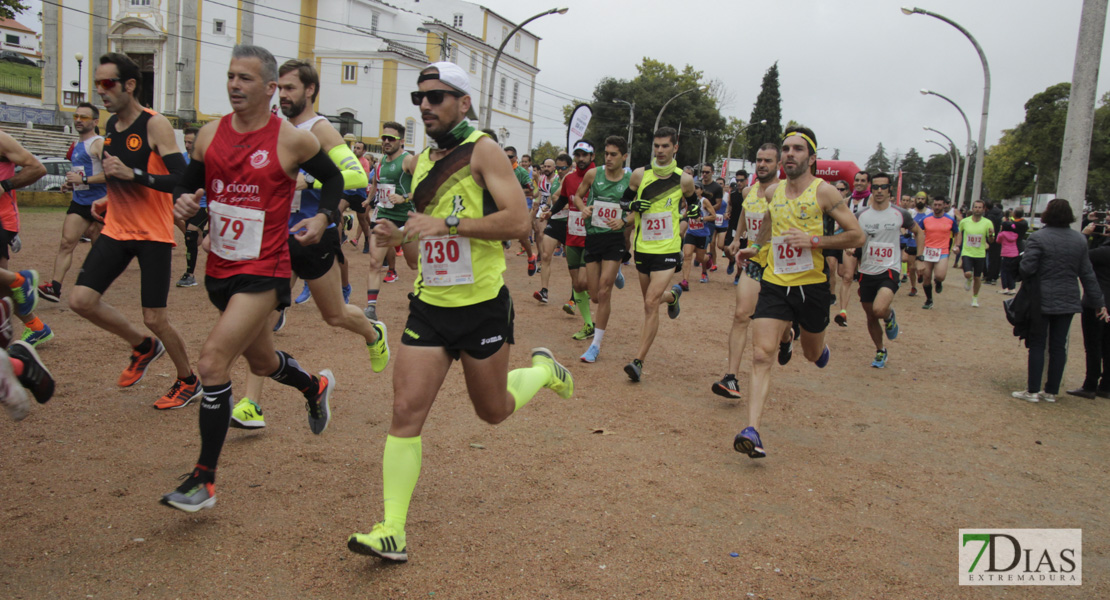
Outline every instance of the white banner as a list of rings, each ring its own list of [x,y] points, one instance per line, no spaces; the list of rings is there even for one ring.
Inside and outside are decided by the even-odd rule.
[[[584,104],[579,104],[572,113],[568,127],[566,148],[569,154],[573,144],[584,137],[587,128],[592,117],[592,111],[588,105]]]

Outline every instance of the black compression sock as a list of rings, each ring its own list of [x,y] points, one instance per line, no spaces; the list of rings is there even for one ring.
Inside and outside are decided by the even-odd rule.
[[[280,364],[278,370],[271,374],[270,378],[280,383],[296,388],[304,394],[315,393],[315,378],[302,368],[296,360],[288,354],[282,351],[276,351]]]
[[[933,286],[928,284],[924,284],[923,287],[927,300],[927,301],[932,302]]]
[[[197,254],[199,243],[199,238],[200,232],[195,230],[186,230],[185,235],[186,256],[187,264],[187,272],[191,274],[195,269],[197,261]]]
[[[199,422],[202,446],[198,464],[215,471],[229,426],[232,409],[231,403],[232,395],[231,383],[227,382],[219,385],[211,386],[207,385],[203,386],[204,395],[199,412]]]

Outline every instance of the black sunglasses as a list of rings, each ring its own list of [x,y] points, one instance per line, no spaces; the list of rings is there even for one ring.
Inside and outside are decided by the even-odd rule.
[[[872,184],[872,186],[871,186],[873,190],[887,190],[891,188],[891,184],[887,183],[889,184]]]
[[[561,171],[568,169],[568,167],[566,166],[555,166],[556,170]]]
[[[431,105],[438,105],[442,103],[446,95],[450,95],[457,98],[467,95],[460,92],[452,90],[431,90],[426,92],[422,91],[417,91],[411,92],[411,97],[412,105],[420,106],[426,97]]]
[[[710,174],[710,176],[713,172],[712,171],[704,170],[700,172],[704,175],[705,174]]]
[[[849,190],[847,189],[849,188],[845,187],[836,186],[836,189],[841,192],[844,192]]]

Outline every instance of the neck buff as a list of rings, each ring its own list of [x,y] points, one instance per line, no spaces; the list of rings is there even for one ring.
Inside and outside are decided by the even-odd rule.
[[[464,119],[448,132],[439,136],[434,136],[429,145],[434,149],[449,150],[457,146],[471,134],[475,131],[467,119]]]
[[[659,165],[653,157],[651,164],[652,171],[656,176],[661,178],[672,173],[677,161],[673,157],[669,164],[665,165]]]
[[[851,197],[854,200],[861,200],[866,198],[870,196],[870,190],[860,192],[862,191],[853,190]]]

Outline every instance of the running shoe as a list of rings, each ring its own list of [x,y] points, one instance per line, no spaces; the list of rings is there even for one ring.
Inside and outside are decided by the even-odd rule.
[[[562,398],[568,399],[573,395],[574,387],[573,378],[568,370],[556,361],[551,351],[542,347],[532,349],[532,366],[546,366],[551,374],[551,379],[543,386],[555,392]]]
[[[793,333],[789,342],[780,342],[778,354],[778,363],[783,366],[787,365],[791,361],[793,348],[794,339]]]
[[[533,297],[542,303],[547,304],[548,302],[548,294],[546,289],[542,289],[542,290],[534,292]]]
[[[354,219],[353,215],[349,214],[344,214],[343,219],[344,229],[347,231],[351,231],[354,223]]]
[[[712,391],[717,395],[728,398],[742,398],[739,388],[739,383],[734,374],[728,374],[720,381],[712,384]]]
[[[52,398],[55,388],[55,380],[38,355],[33,346],[22,341],[15,341],[8,349],[8,356],[21,360],[23,364],[23,372],[18,377],[20,384],[31,392],[36,401],[41,404],[45,403]]]
[[[881,369],[884,368],[887,361],[888,353],[885,348],[881,350],[876,352],[875,357],[871,365],[872,367]]]
[[[147,337],[144,341],[150,342],[150,348],[147,352],[143,353],[133,349],[130,359],[130,364],[121,374],[118,381],[119,387],[129,387],[138,383],[142,380],[149,365],[155,360],[163,355],[165,351],[163,344],[156,338],[152,337]]]
[[[941,281],[935,281],[935,287],[936,291],[939,295],[943,290],[943,282]]]
[[[0,402],[8,412],[11,418],[16,421],[24,419],[29,413],[31,405],[23,386],[15,374],[10,360],[0,350]]]
[[[182,276],[176,284],[176,287],[196,287],[198,284],[195,278],[194,274],[186,272]]]
[[[909,297],[915,297],[919,294],[917,288],[911,288],[910,292],[908,294]]]
[[[40,298],[56,303],[60,301],[60,285],[57,281],[50,283],[43,283],[38,286],[38,294]]]
[[[383,280],[384,282],[391,283],[396,282],[399,278],[395,270],[389,269],[387,273]]]
[[[897,322],[895,312],[891,307],[889,319],[885,321],[885,332],[888,339],[893,340],[897,338],[899,333],[899,326]]]
[[[745,454],[754,459],[766,457],[759,434],[753,427],[747,427],[734,438],[734,449],[738,452]]]
[[[600,350],[600,346],[591,345],[584,354],[580,357],[580,361],[586,363],[595,363],[598,357]]]
[[[562,247],[560,247],[555,249],[552,256],[559,257],[563,256],[563,251]]]
[[[369,245],[367,241],[363,246],[362,253],[365,254],[369,254],[370,252]]]
[[[1032,393],[1025,390],[1017,391],[1011,393],[1013,398],[1024,400],[1031,402],[1040,402],[1040,395],[1037,393]]]
[[[978,296],[973,296],[972,299],[971,303],[971,307],[979,307],[979,301]]]
[[[526,251],[522,248],[516,254],[516,256],[522,256],[526,255]]]
[[[729,263],[726,269],[726,273],[727,275],[731,275],[734,273],[736,264],[735,259],[730,259]]]
[[[1098,396],[1094,390],[1087,390],[1082,388],[1078,388],[1066,391],[1067,394],[1070,395],[1087,399],[1093,400]],[[11,352],[10,348],[9,350],[10,354]]]
[[[632,382],[640,382],[642,375],[642,369],[643,365],[642,361],[638,359],[634,359],[631,363],[627,364],[624,368],[625,373],[626,373]]]
[[[302,291],[293,302],[298,305],[305,303],[311,298],[311,292],[306,282],[303,287]]]
[[[680,300],[683,290],[678,284],[672,286],[671,290],[674,296],[674,300],[672,303],[668,303],[667,308],[667,313],[670,319],[675,319],[679,316],[681,309],[680,304]]]
[[[575,315],[576,304],[573,301],[569,301],[563,305],[563,311],[570,315]]]
[[[37,305],[38,299],[37,289],[39,284],[39,276],[36,270],[23,270],[18,272],[24,280],[22,285],[10,287],[16,315],[23,316],[32,313]]]
[[[900,280],[900,283],[904,283],[903,284],[907,282],[908,278],[907,274],[903,273]]]
[[[43,324],[43,328],[38,331],[34,331],[29,328],[25,328],[21,336],[21,340],[36,347],[42,343],[53,339],[54,335],[49,325]]]
[[[283,329],[286,324],[286,308],[284,307],[278,311],[278,320],[275,324],[273,328],[273,332],[277,332]]]
[[[964,284],[965,291],[971,291],[972,285],[972,279],[970,278],[965,278],[965,286]]]
[[[830,307],[835,306],[837,302],[837,298],[836,294],[831,294],[830,299]]]
[[[17,232],[10,241],[9,245],[11,249],[11,253],[19,253],[22,248],[22,242],[20,237]]]
[[[932,309],[934,305],[932,300],[928,300],[923,304],[922,309],[923,309],[929,310],[927,309]]]
[[[835,316],[834,320],[837,325],[841,327],[847,327],[847,315],[846,310],[842,310]]]
[[[683,291],[689,291],[689,285],[688,280],[684,279],[678,284],[677,284],[681,289]]]
[[[182,476],[184,482],[172,492],[163,496],[160,502],[164,505],[191,513],[213,507],[217,501],[214,492],[214,484],[202,468],[198,466],[192,473]]]
[[[325,369],[319,373],[318,382],[318,390],[313,399],[306,399],[306,409],[308,413],[308,421],[310,429],[316,435],[322,434],[326,429],[330,420],[329,398],[334,387],[334,375],[330,369]]]
[[[384,523],[376,523],[369,534],[355,533],[349,536],[347,545],[349,550],[356,553],[369,556],[375,556],[389,561],[404,562],[408,560],[405,534],[403,530],[398,531],[391,527],[387,527]]]
[[[364,310],[364,314],[369,320],[374,321],[378,320],[376,313],[376,303],[368,303]]]
[[[86,236],[82,236],[79,241],[82,243],[91,243],[92,239]]]
[[[1045,392],[1040,392],[1040,396],[1043,401],[1051,403],[1056,403],[1056,394],[1052,394]]]
[[[614,284],[617,289],[623,289],[625,285],[625,278],[621,270],[620,265],[618,268],[618,273],[615,279]]]
[[[826,344],[821,354],[815,364],[819,368],[825,368],[829,361],[831,356],[831,352],[829,348]]]
[[[388,344],[388,339],[386,325],[381,322],[373,321],[372,326],[378,335],[378,339],[373,343],[367,345],[371,362],[372,371],[376,373],[382,372],[386,367],[390,358],[390,350]]]
[[[528,261],[528,265],[527,270],[529,276],[533,276],[537,273],[536,255],[531,255]]]
[[[352,286],[349,284],[342,287],[343,298],[344,300],[344,304],[348,304],[350,296],[352,292]]]
[[[404,255],[403,254],[403,248],[400,246],[396,246],[395,249],[395,256],[399,257]],[[396,275],[395,271],[393,275]]]
[[[195,399],[201,397],[203,394],[199,377],[197,377],[193,384],[188,384],[179,378],[173,383],[168,393],[153,404],[154,408],[161,410],[173,409],[185,407]]]
[[[245,397],[237,403],[233,409],[231,417],[230,426],[243,429],[257,429],[266,427],[261,407],[251,399]]]
[[[704,275],[700,277],[699,283],[708,283],[709,281],[708,277],[705,275]]]
[[[711,265],[709,269],[710,272],[715,272],[719,269],[715,261],[709,264]]]
[[[582,329],[572,335],[572,338],[576,340],[584,340],[590,338],[594,335],[594,329],[595,329],[593,325],[584,325]]]

